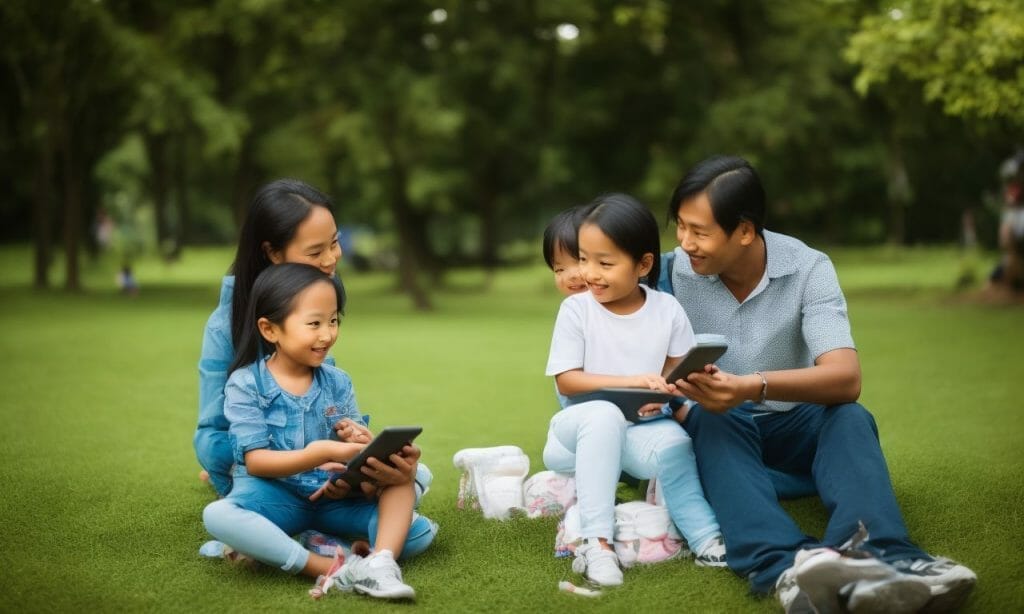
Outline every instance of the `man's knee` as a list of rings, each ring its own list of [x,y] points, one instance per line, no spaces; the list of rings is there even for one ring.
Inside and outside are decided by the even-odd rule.
[[[833,427],[841,428],[845,431],[858,430],[870,431],[877,440],[878,436],[877,424],[872,414],[861,404],[854,402],[826,407],[826,423]]]

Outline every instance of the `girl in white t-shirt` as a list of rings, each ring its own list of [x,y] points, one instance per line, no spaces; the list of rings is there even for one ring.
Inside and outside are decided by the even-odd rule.
[[[685,312],[673,296],[652,289],[658,278],[660,243],[658,224],[649,210],[627,194],[609,194],[590,204],[578,232],[579,266],[589,291],[567,297],[559,308],[545,374],[554,376],[559,393],[569,396],[607,387],[634,387],[677,393],[676,388],[663,377],[695,343],[694,334]],[[675,419],[656,419],[636,424],[627,422],[618,407],[608,401],[593,401],[567,406],[551,419],[543,458],[548,470],[575,474],[583,542],[577,549],[573,568],[598,585],[610,586],[622,584],[622,573],[612,545],[616,486],[622,470],[640,479],[656,478],[672,518],[703,566],[725,566],[725,547],[715,516],[703,495],[690,438]],[[661,405],[650,404],[641,412],[653,416],[661,413]]]

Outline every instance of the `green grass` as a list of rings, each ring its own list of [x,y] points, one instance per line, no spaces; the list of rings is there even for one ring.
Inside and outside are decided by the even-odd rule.
[[[362,409],[373,415],[374,425],[420,423],[425,431],[418,441],[436,478],[421,510],[441,524],[440,536],[429,552],[404,566],[406,578],[419,591],[416,606],[383,604],[348,595],[312,602],[305,593],[312,582],[269,570],[254,571],[198,558],[197,547],[207,539],[199,514],[213,495],[199,480],[191,443],[196,414],[196,370],[202,327],[217,298],[218,279],[231,257],[226,250],[192,250],[173,267],[146,261],[137,268],[143,291],[134,299],[116,294],[110,262],[87,263],[83,276],[89,290],[80,294],[30,291],[27,249],[0,247],[0,371],[3,375],[0,483],[3,487],[1,560],[4,611],[331,611],[351,607],[376,611],[549,611],[559,609],[728,612],[773,612],[778,602],[750,598],[745,583],[725,570],[700,569],[684,560],[627,571],[627,585],[594,601],[559,593],[555,583],[569,573],[569,562],[552,558],[555,522],[524,520],[499,523],[454,508],[458,480],[450,456],[463,446],[521,445],[539,471],[547,420],[554,409],[551,382],[542,375],[558,300],[545,269],[537,267],[503,271],[488,283],[479,272],[457,273],[437,295],[438,311],[414,314],[386,275],[346,276],[351,304],[334,355],[355,380]],[[1019,307],[986,305],[950,292],[959,265],[953,249],[891,251],[842,250],[834,255],[846,288],[865,375],[862,400],[877,417],[894,485],[913,538],[927,550],[957,558],[977,571],[981,580],[966,612],[1024,610],[1024,560],[1018,548],[1024,517],[1024,431],[1019,390],[1024,367],[1024,311]],[[827,518],[816,498],[786,504],[807,531],[820,534]]]

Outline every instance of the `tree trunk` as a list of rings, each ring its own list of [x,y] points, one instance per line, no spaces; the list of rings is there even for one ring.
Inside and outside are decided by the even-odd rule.
[[[891,138],[887,166],[887,191],[889,212],[887,234],[887,242],[891,245],[902,245],[905,241],[906,213],[912,198],[911,187],[900,144],[896,138]]]
[[[250,132],[244,136],[239,153],[239,157],[234,179],[233,196],[233,204],[237,225],[240,229],[247,214],[250,201],[256,189],[257,175],[254,159],[254,140]]]
[[[497,179],[500,173],[500,162],[494,158],[488,161],[478,182],[477,196],[479,209],[480,254],[481,264],[487,273],[488,280],[498,264],[498,217],[497,213],[498,197],[496,187]]]
[[[33,190],[33,227],[34,277],[33,286],[38,289],[49,289],[49,270],[52,248],[51,227],[52,223],[54,175],[54,146],[49,134],[40,139],[38,162],[34,171]]]
[[[71,126],[65,115],[60,118],[61,125],[57,132],[61,135],[62,180],[64,187],[63,220],[64,229],[65,271],[65,290],[78,292],[81,288],[78,253],[79,243],[78,239],[81,222],[83,174],[77,164],[72,145]]]
[[[168,256],[169,260],[176,260],[180,258],[184,243],[189,235],[189,201],[187,163],[187,152],[188,140],[183,133],[177,140],[177,146],[175,150],[175,161],[173,167],[173,186],[176,204],[178,222],[176,236],[172,251]]]
[[[143,131],[143,139],[150,165],[151,179],[151,187],[154,204],[154,216],[156,235],[157,249],[161,256],[168,260],[168,248],[173,241],[168,228],[168,206],[170,187],[170,171],[167,153],[167,135]]]
[[[390,158],[390,169],[389,167],[392,214],[398,230],[399,252],[399,280],[402,290],[408,294],[413,302],[414,308],[420,311],[433,310],[433,304],[419,281],[418,264],[427,260],[424,240],[422,236],[426,223],[426,218],[414,211],[408,196],[408,174],[396,143],[397,121],[393,112],[385,112],[380,119],[384,146]]]

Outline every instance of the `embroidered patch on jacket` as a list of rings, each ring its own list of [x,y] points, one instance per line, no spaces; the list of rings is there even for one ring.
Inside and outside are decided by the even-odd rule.
[[[339,413],[336,406],[333,405],[326,408],[324,412],[325,417],[334,417],[340,414]]]

